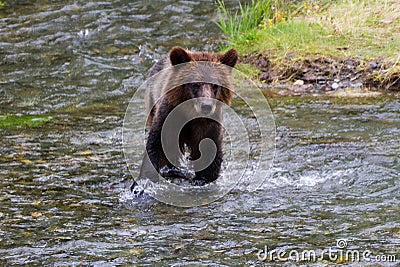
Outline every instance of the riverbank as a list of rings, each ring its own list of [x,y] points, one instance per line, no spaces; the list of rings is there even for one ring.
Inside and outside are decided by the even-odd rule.
[[[263,18],[255,28],[234,35],[224,31],[227,35],[228,45],[236,47],[242,55],[240,69],[248,74],[258,78],[263,88],[283,88],[282,94],[301,94],[309,92],[327,92],[340,90],[347,91],[400,91],[400,58],[399,54],[400,44],[400,14],[397,10],[400,6],[396,1],[373,1],[342,0],[324,5],[325,1],[312,1],[304,2],[288,10],[280,10],[278,5],[273,15],[269,14],[269,19]]]

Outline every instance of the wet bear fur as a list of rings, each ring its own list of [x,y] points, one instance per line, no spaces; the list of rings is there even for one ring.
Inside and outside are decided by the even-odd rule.
[[[180,75],[168,74],[165,78],[167,82],[160,84],[148,86],[146,90],[145,102],[146,102],[148,137],[146,145],[146,150],[148,158],[156,170],[164,176],[187,178],[187,173],[182,172],[169,162],[163,151],[161,141],[161,131],[165,120],[169,113],[177,106],[187,100],[194,99],[202,99],[202,102],[193,107],[198,112],[213,112],[218,116],[222,117],[221,110],[217,107],[213,106],[207,99],[216,99],[229,106],[234,93],[226,88],[215,84],[205,83],[188,83],[181,85],[173,85],[176,78]],[[202,170],[195,172],[195,176],[192,182],[196,185],[203,185],[215,181],[219,176],[223,159],[222,145],[223,133],[223,128],[217,121],[207,118],[197,118],[187,123],[179,134],[179,148],[183,154],[185,147],[189,150],[190,155],[189,159],[194,161],[200,158],[199,143],[205,138],[210,138],[214,143],[217,149],[215,158],[209,166]],[[170,52],[168,56],[156,63],[150,71],[149,76],[155,75],[171,66],[177,66],[183,63],[191,63],[199,61],[204,61],[227,65],[233,69],[238,59],[238,55],[236,50],[232,49],[223,54],[216,54],[205,52],[194,52],[188,51],[180,47],[174,47]],[[224,77],[229,82],[232,77]],[[176,151],[176,155],[182,155]],[[231,76],[229,73],[224,76]]]

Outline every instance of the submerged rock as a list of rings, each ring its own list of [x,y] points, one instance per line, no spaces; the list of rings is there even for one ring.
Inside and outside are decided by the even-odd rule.
[[[335,82],[331,85],[332,89],[334,89],[335,90],[339,88],[339,84]]]
[[[381,92],[364,90],[359,88],[346,88],[344,89],[337,90],[335,91],[327,92],[328,95],[338,97],[347,97],[345,98],[352,97],[376,97],[381,95],[382,94]]]

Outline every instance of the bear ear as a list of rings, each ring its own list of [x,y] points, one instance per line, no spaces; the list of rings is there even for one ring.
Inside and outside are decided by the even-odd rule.
[[[178,46],[175,46],[171,51],[169,56],[172,65],[177,65],[182,63],[186,63],[191,61],[191,58],[187,51],[182,48]]]
[[[232,48],[224,54],[222,56],[220,60],[221,63],[231,67],[234,67],[237,62],[238,58],[238,54],[236,50],[237,49]]]

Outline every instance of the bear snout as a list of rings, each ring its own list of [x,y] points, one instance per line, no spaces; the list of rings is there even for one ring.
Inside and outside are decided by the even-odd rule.
[[[198,114],[207,115],[211,115],[214,113],[215,109],[215,105],[213,99],[209,99],[205,98],[201,97],[203,98],[198,98],[196,102],[195,103],[195,109]]]
[[[201,110],[203,114],[208,114],[210,113],[212,109],[212,105],[208,103],[202,103],[201,106]]]

